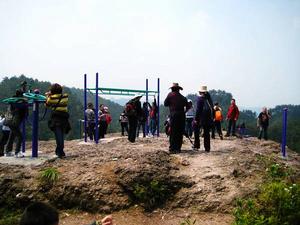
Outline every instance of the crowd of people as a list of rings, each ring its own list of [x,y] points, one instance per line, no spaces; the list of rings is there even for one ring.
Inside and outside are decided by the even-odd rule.
[[[193,144],[193,149],[197,151],[200,147],[200,136],[201,132],[204,141],[203,145],[206,152],[210,152],[210,138],[215,139],[216,132],[221,140],[223,140],[222,126],[223,116],[223,111],[218,102],[214,103],[207,89],[207,86],[201,86],[198,91],[199,95],[195,101],[195,106],[192,100],[185,97],[179,92],[184,89],[177,83],[172,83],[171,90],[164,102],[164,106],[169,108],[169,115],[165,125],[167,125],[166,132],[169,137],[169,151],[172,153],[180,153],[184,134]],[[141,132],[144,137],[156,135],[158,127],[158,108],[155,96],[152,104],[145,102],[141,104],[142,95],[138,95],[125,104],[124,109],[119,118],[122,137],[127,135],[130,142],[134,142]],[[10,103],[6,113],[0,115],[0,125],[2,133],[0,141],[0,156],[9,156],[24,157],[21,153],[22,133],[20,129],[20,124],[24,120],[28,113],[27,99],[22,96],[26,91],[26,80],[20,86],[13,97],[19,98],[18,103]],[[64,93],[61,85],[56,83],[51,85],[48,92],[45,93],[46,97],[45,106],[51,109],[51,114],[48,123],[48,127],[54,134],[56,142],[55,154],[60,158],[64,158],[66,155],[64,151],[64,138],[71,128],[69,123],[68,102],[68,94]],[[97,112],[98,118],[96,118],[96,112],[93,104],[88,102],[85,114],[87,123],[85,128],[90,140],[96,140],[96,129],[98,129],[98,139],[104,138],[107,133],[108,127],[112,120],[112,117],[107,106],[101,104]],[[227,128],[225,137],[234,136],[238,135],[242,137],[245,133],[246,128],[245,123],[237,124],[239,116],[239,110],[233,97],[225,118],[227,121]],[[259,130],[258,138],[268,140],[268,131],[269,121],[271,117],[265,106],[257,118],[257,126]],[[16,142],[14,155],[12,152],[14,142]],[[98,120],[98,127],[96,127],[96,120]],[[190,139],[194,137],[194,142]]]

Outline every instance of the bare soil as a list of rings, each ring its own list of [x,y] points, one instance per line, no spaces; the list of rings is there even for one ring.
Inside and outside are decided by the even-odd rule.
[[[81,140],[65,141],[65,151],[68,156],[64,159],[57,159],[49,157],[54,153],[55,141],[39,142],[40,157],[50,159],[40,164],[21,163],[23,159],[17,159],[8,163],[0,158],[0,196],[0,203],[7,201],[6,195],[14,199],[17,206],[24,207],[30,202],[37,200],[49,201],[61,210],[61,225],[86,224],[108,213],[112,214],[117,225],[157,224],[168,225],[178,224],[187,218],[196,219],[196,224],[231,224],[233,220],[232,211],[236,199],[248,196],[256,192],[264,180],[265,167],[263,158],[273,157],[279,162],[293,167],[297,175],[295,179],[299,179],[300,163],[300,155],[288,150],[288,159],[281,159],[279,143],[271,141],[260,141],[255,138],[248,138],[240,139],[233,137],[223,140],[215,139],[211,141],[211,153],[205,153],[203,147],[198,151],[193,151],[190,142],[185,138],[181,154],[168,154],[168,139],[164,136],[157,138],[138,138],[136,143],[129,143],[126,138],[110,135],[97,145],[91,141],[86,143]],[[169,185],[179,184],[179,186],[171,197],[159,208],[151,212],[145,212],[142,206],[132,202],[128,193],[128,186],[137,179],[147,173],[147,179],[160,179],[160,170],[170,181]],[[38,178],[41,170],[48,167],[56,168],[60,173],[60,177],[57,183],[51,187],[42,186]],[[26,162],[33,159],[26,158]],[[76,207],[80,210],[72,210]]]

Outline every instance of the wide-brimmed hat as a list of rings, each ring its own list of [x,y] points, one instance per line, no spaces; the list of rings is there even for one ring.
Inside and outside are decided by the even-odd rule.
[[[169,88],[172,89],[177,89],[182,90],[184,89],[180,86],[179,85],[178,83],[173,83],[171,87]]]
[[[201,86],[199,92],[205,92],[203,93],[207,92],[207,86]]]

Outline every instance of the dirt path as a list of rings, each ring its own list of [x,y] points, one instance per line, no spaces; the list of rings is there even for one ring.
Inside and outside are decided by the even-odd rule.
[[[216,139],[211,141],[212,149],[210,153],[205,153],[202,148],[198,151],[192,151],[190,142],[185,138],[181,154],[168,155],[168,141],[167,137],[153,138],[138,138],[136,143],[129,143],[126,138],[111,136],[103,140],[97,145],[91,142],[85,143],[80,140],[66,141],[65,150],[68,157],[64,159],[54,159],[50,157],[54,154],[55,141],[39,142],[39,157],[51,159],[41,164],[30,164],[30,158],[13,160],[9,163],[0,159],[0,193],[12,194],[10,196],[19,196],[18,202],[25,204],[33,200],[49,200],[59,208],[66,209],[75,207],[107,213],[112,213],[117,224],[122,225],[158,224],[167,225],[180,224],[186,218],[196,219],[196,224],[218,224],[223,225],[232,223],[233,219],[231,215],[234,204],[236,198],[243,197],[255,192],[262,182],[262,174],[265,169],[261,160],[261,156],[268,157],[273,156],[283,163],[291,165],[296,171],[300,172],[300,156],[290,151],[288,160],[280,160],[280,144],[270,141],[259,141],[255,138],[240,139],[230,138],[223,140]],[[171,176],[179,180],[185,177],[194,185],[183,187],[165,203],[163,209],[158,209],[150,214],[144,212],[141,208],[132,205],[127,194],[120,185],[120,175],[116,172],[120,170],[130,173],[137,173],[144,169],[151,167],[151,157],[159,163],[160,159],[155,159],[156,154],[159,157],[163,156],[165,161],[170,163],[169,168]],[[104,214],[91,214],[80,211],[61,211],[61,224],[71,225],[76,224],[87,224],[93,220],[101,218]],[[60,174],[59,182],[50,189],[45,190],[41,187],[37,178],[41,169],[48,167],[56,168]],[[156,168],[155,173],[159,173],[160,168]],[[29,150],[30,145],[26,145]]]

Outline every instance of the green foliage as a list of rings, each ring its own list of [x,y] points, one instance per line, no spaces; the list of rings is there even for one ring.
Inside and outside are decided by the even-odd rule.
[[[237,206],[234,211],[235,221],[234,225],[259,225],[263,224],[270,225],[296,225],[300,220],[300,184],[287,184],[283,182],[279,181],[273,181],[275,182],[268,183],[263,186],[261,192],[256,199],[238,200],[237,202]]]
[[[196,224],[196,220],[197,219],[193,220],[189,218],[185,218],[180,224],[181,225],[195,225]]]
[[[15,211],[13,211],[2,208],[0,210],[0,225],[14,225],[19,224],[20,216],[21,216],[21,212],[17,210]]]
[[[273,162],[273,164],[271,159],[259,158],[264,162],[267,167],[266,171],[267,175],[266,183],[261,187],[258,196],[255,198],[251,198],[243,200],[241,199],[237,200],[236,207],[234,210],[235,221],[234,225],[282,225],[296,225],[299,220],[300,222],[300,185],[296,184],[286,183],[286,178],[294,172],[291,169],[283,165],[277,164]]]
[[[161,182],[160,182],[156,180],[152,180],[151,182],[143,184],[136,184],[134,187],[133,196],[134,194],[134,200],[138,202],[143,204],[143,205],[146,210],[150,210],[160,205],[165,202],[165,201],[169,196],[169,192],[168,187]]]
[[[43,169],[40,173],[39,178],[43,184],[47,184],[52,185],[58,181],[60,173],[56,170],[58,169],[52,168],[47,168]]]

